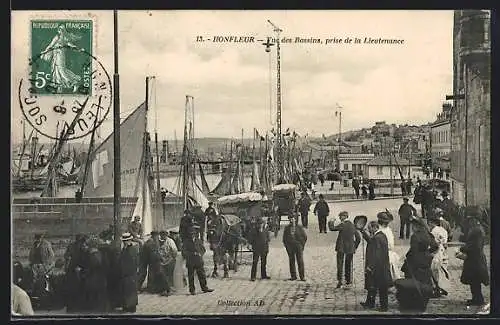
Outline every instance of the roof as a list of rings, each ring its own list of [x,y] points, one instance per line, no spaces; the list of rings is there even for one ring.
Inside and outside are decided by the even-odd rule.
[[[381,166],[400,165],[406,166],[410,163],[407,159],[391,157],[387,156],[378,156],[373,159],[367,162],[366,165],[373,166]]]

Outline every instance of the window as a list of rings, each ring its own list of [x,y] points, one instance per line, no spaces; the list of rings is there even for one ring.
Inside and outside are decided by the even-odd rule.
[[[344,164],[344,166],[343,170],[349,170],[349,165],[348,164]]]
[[[377,175],[382,175],[383,173],[383,166],[377,166]]]

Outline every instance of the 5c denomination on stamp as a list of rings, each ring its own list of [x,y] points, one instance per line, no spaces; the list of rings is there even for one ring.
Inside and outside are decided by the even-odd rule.
[[[33,71],[37,71],[40,76],[43,72],[43,79],[29,78],[21,79],[18,92],[20,107],[27,121],[41,134],[52,139],[59,139],[63,133],[67,133],[66,139],[71,140],[81,138],[89,134],[103,122],[109,112],[112,102],[112,86],[110,77],[103,65],[89,51],[67,44],[43,49],[41,54],[36,55],[29,61]],[[43,66],[44,57],[52,60],[49,71],[38,67]],[[67,57],[74,59],[71,71],[65,63]],[[70,127],[76,116],[79,116],[73,128]],[[81,71],[78,76],[74,71]],[[65,26],[69,26],[67,21]]]
[[[33,83],[33,91],[41,95],[66,94],[76,94],[87,95],[91,94],[92,88],[90,84],[90,74],[92,70],[91,60],[85,53],[93,54],[93,20],[31,20],[31,55],[34,62],[31,66],[31,79]],[[77,51],[67,50],[72,49]]]

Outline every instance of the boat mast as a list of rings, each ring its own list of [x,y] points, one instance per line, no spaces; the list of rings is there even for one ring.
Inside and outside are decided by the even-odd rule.
[[[91,156],[93,149],[95,141],[95,136],[97,128],[99,110],[97,108],[96,113],[96,118],[94,122],[94,127],[92,132],[89,146],[86,159],[84,171],[84,175],[81,183],[80,190],[82,197],[84,196],[84,190],[88,175],[90,167],[91,160]]]
[[[183,145],[182,162],[183,166],[182,181],[182,188],[183,206],[186,211],[188,208],[187,191],[189,172],[189,165],[188,167],[189,161],[187,144],[188,132],[187,125],[188,115],[188,111],[189,97],[190,96],[186,95],[184,118],[185,118],[184,129],[184,138]]]
[[[278,27],[269,20],[268,19],[268,23],[273,27],[273,30],[276,34],[277,56],[277,134],[278,140],[277,155],[278,177],[278,183],[283,182],[283,173],[282,138],[282,128],[281,95],[281,83],[280,79],[281,69],[280,34],[283,30]]]
[[[113,174],[114,182],[114,195],[113,206],[114,212],[113,216],[114,234],[114,239],[117,246],[120,244],[121,222],[120,214],[121,192],[121,179],[120,142],[120,109],[119,86],[118,43],[118,17],[117,10],[114,10],[114,69],[113,82],[114,86],[113,107],[113,119],[114,149],[114,170]]]
[[[163,209],[160,209],[162,202],[161,197],[160,186],[161,188],[160,179],[160,160],[159,151],[158,140],[157,119],[158,119],[157,114],[157,108],[156,101],[155,99],[155,137],[156,159],[156,175],[157,173],[156,182],[156,189],[157,211],[157,221],[160,220],[160,211],[163,211]],[[156,100],[156,98],[156,81],[154,85],[155,87],[155,94],[154,94]],[[154,76],[152,77],[156,80]]]

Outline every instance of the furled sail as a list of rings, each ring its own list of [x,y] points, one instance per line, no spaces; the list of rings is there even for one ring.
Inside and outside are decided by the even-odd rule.
[[[241,175],[241,171],[240,173],[241,166],[239,162],[238,161],[236,171],[234,174],[231,186],[231,193],[229,194],[235,194],[242,193],[243,191],[241,181],[240,179]]]
[[[232,169],[230,165],[224,172],[220,181],[217,186],[216,186],[212,192],[213,193],[215,194],[224,196],[225,195],[229,195],[231,191],[231,185],[232,185],[231,181],[232,173]]]
[[[201,164],[199,162],[199,167],[201,183],[202,188],[201,188],[203,193],[207,194],[210,193],[210,189],[209,187]]]
[[[120,124],[121,163],[121,195],[124,197],[133,197],[136,186],[137,175],[140,169],[144,143],[144,136],[146,129],[146,106],[144,102]],[[114,195],[113,167],[114,156],[113,137],[112,132],[96,149],[92,151],[90,161],[90,170],[89,177],[85,180],[84,193],[85,197],[109,197]]]
[[[261,186],[259,178],[259,167],[256,161],[254,160],[253,164],[252,173],[251,186],[250,190],[253,191],[255,191],[261,189]]]

